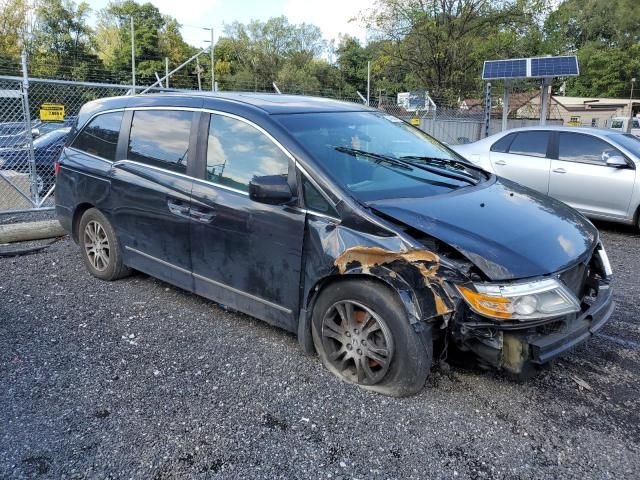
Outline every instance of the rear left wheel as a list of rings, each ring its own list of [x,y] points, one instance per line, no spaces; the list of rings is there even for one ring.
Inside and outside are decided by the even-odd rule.
[[[321,292],[313,310],[312,331],[314,344],[324,365],[335,375],[343,380],[386,395],[401,396],[413,394],[423,387],[431,365],[433,343],[425,345],[408,321],[405,311],[394,292],[373,280],[343,280],[330,285]]]
[[[110,281],[118,279],[128,275],[131,271],[123,262],[120,244],[113,228],[105,216],[98,209],[90,208],[83,215],[79,223],[78,236],[84,262],[91,274],[100,279]]]

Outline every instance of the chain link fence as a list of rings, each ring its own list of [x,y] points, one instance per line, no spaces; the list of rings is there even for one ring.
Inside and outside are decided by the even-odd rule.
[[[54,164],[66,140],[66,135],[85,102],[101,98],[132,94],[132,88],[128,85],[0,76],[0,213],[54,208],[55,182]],[[504,129],[539,124],[539,104],[534,101],[539,92],[534,85],[523,84],[512,87],[506,121],[503,121],[503,100],[502,87],[498,85],[490,96],[491,108],[486,110],[484,98],[461,98],[456,100],[433,98],[427,94],[422,105],[410,107],[395,96],[375,95],[368,101],[371,107],[408,121],[442,142],[452,145],[472,142]],[[362,104],[366,102],[365,96],[349,94],[334,90],[310,90],[294,85],[280,85],[252,82],[237,83],[219,82],[218,90],[302,94],[326,97]],[[189,91],[161,88],[155,88],[148,93],[160,91]],[[138,86],[135,92],[140,93],[147,86]]]

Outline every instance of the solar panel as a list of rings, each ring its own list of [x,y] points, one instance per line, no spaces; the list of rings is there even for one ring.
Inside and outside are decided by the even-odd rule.
[[[577,59],[575,56],[564,56],[560,57],[553,57],[531,58],[531,77],[551,77],[574,76],[579,75]]]
[[[485,61],[483,71],[482,78],[485,80],[493,79],[516,78],[527,78],[527,59],[515,59],[513,60],[503,60]]]
[[[572,76],[577,76],[579,72],[577,57],[573,56],[561,56],[557,57],[545,57],[522,59],[496,60],[485,61],[482,76],[483,80],[527,78],[559,77]]]

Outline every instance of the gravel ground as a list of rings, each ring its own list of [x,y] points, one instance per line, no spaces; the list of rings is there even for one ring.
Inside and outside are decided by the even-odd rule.
[[[640,468],[640,305],[638,301],[640,282],[640,236],[622,227],[600,225],[616,275],[615,294],[618,306],[614,317],[598,336],[561,359],[554,367],[526,383],[515,383],[496,373],[460,368],[434,371],[420,395],[395,400],[363,391],[334,379],[315,358],[302,355],[294,336],[138,273],[116,283],[103,283],[87,275],[76,247],[67,237],[39,254],[0,260],[0,478],[315,478],[637,478]]]

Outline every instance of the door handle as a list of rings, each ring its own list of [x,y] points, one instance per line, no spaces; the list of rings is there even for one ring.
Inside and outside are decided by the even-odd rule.
[[[179,200],[170,198],[166,201],[170,212],[175,215],[182,217],[189,217],[190,205]]]
[[[191,218],[197,221],[204,223],[209,223],[215,218],[216,214],[215,210],[211,209],[205,209],[207,210],[192,207],[189,214]]]
[[[506,161],[502,160],[498,160],[494,162],[496,165],[500,165],[502,166],[507,164]]]
[[[552,170],[553,172],[562,174],[566,173],[566,170],[563,168],[559,167]]]

